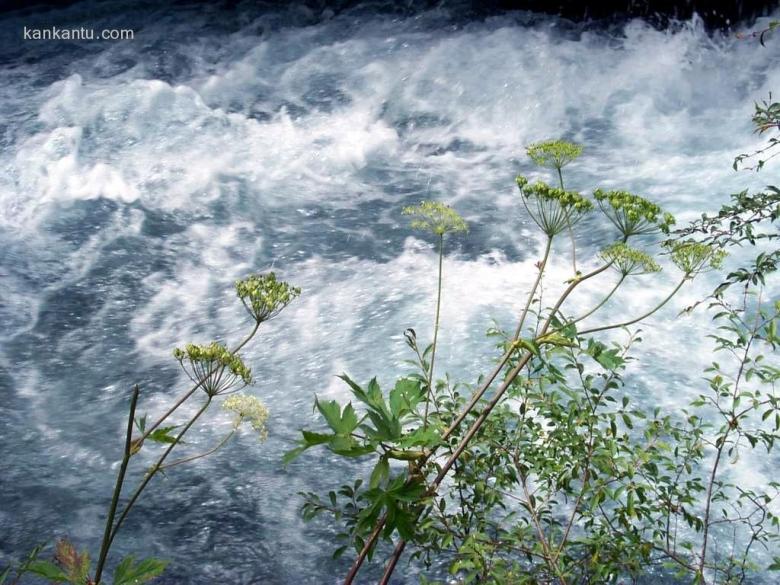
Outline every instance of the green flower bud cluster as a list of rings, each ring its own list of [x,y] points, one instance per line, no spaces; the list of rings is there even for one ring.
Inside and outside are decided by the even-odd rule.
[[[300,295],[301,289],[290,285],[286,282],[277,280],[274,272],[266,274],[252,275],[242,280],[236,281],[235,286],[237,294],[246,309],[257,323],[269,320],[280,313],[286,306]]]
[[[607,191],[598,189],[594,192],[594,196],[602,210],[625,237],[652,233],[660,229],[663,233],[668,233],[670,226],[676,222],[671,214],[665,212],[657,205],[641,197],[628,192],[619,190]]]
[[[725,251],[703,243],[692,240],[685,240],[674,242],[668,242],[664,244],[669,250],[672,261],[687,277],[691,277],[699,273],[714,269],[720,268],[727,254]]]
[[[423,201],[418,205],[405,207],[402,211],[402,215],[407,215],[413,217],[410,225],[413,229],[417,229],[430,232],[435,235],[442,236],[446,233],[451,232],[468,232],[468,226],[464,219],[455,211],[450,207],[437,201]]]
[[[660,266],[646,253],[631,247],[622,242],[618,242],[610,245],[601,251],[600,255],[603,260],[609,263],[621,273],[625,277],[632,275],[639,275],[657,272],[661,270]]]
[[[548,140],[529,145],[526,149],[528,155],[534,163],[540,166],[559,170],[578,157],[582,154],[583,146],[560,140]]]
[[[178,360],[182,368],[193,382],[202,384],[202,388],[210,397],[222,393],[239,383],[250,384],[252,380],[251,370],[245,365],[239,356],[230,352],[224,345],[213,341],[210,345],[202,345],[187,343],[184,349],[176,348],[173,352],[174,358]]]
[[[266,422],[269,416],[269,412],[266,406],[258,399],[252,396],[241,394],[234,394],[225,399],[223,404],[223,408],[236,414],[237,418],[235,425],[237,427],[243,422],[248,422],[259,435],[261,441],[265,440],[268,434],[266,426]]]
[[[553,187],[541,181],[531,184],[525,176],[517,176],[516,181],[521,193],[524,205],[534,221],[549,237],[553,237],[567,227],[572,225],[593,208],[593,204],[578,193]]]

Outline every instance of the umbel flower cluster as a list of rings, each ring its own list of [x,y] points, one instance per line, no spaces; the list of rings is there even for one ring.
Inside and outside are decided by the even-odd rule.
[[[685,241],[668,242],[664,244],[669,251],[673,263],[684,273],[686,277],[692,277],[699,273],[718,268],[721,266],[727,254],[724,250],[713,248],[712,246],[692,240],[683,240]]]
[[[300,295],[302,289],[290,285],[286,282],[277,280],[275,273],[271,272],[267,274],[252,275],[235,283],[236,292],[248,312],[258,324],[268,320],[279,314],[286,306]]]
[[[617,270],[625,277],[633,275],[639,275],[657,272],[661,270],[660,266],[646,253],[631,247],[624,243],[618,242],[607,247],[600,252],[601,258]]]
[[[203,345],[188,343],[184,349],[176,348],[173,352],[174,358],[178,360],[182,368],[192,381],[200,385],[209,396],[213,396],[224,393],[239,384],[248,385],[252,380],[251,370],[247,367],[239,356],[229,351],[225,345],[213,341],[210,345]]]
[[[560,233],[565,228],[575,224],[582,216],[593,208],[593,204],[575,191],[569,191],[553,187],[541,181],[531,184],[525,176],[519,175],[515,179],[522,196],[522,200],[528,212],[537,225],[550,237]]]
[[[532,144],[526,147],[526,152],[530,159],[538,166],[560,170],[582,154],[583,147],[580,145],[560,140],[549,140]]]
[[[605,214],[626,238],[632,236],[653,233],[660,229],[663,233],[668,233],[670,226],[675,223],[674,217],[669,213],[664,212],[659,206],[639,196],[621,190],[605,191],[598,189],[593,194],[599,206]]]
[[[241,394],[234,394],[225,399],[223,404],[223,408],[238,415],[235,424],[236,429],[243,422],[248,422],[258,434],[261,441],[266,440],[268,433],[266,426],[266,422],[269,416],[269,412],[266,406],[257,398],[249,395]]]
[[[402,211],[402,215],[407,215],[413,217],[410,225],[413,229],[417,229],[430,232],[440,237],[447,233],[468,232],[468,226],[465,220],[454,210],[450,207],[442,203],[434,201],[423,201],[415,206],[404,207]]]

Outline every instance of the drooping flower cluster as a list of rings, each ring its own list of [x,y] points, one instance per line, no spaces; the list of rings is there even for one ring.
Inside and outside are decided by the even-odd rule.
[[[727,254],[725,251],[703,243],[692,240],[682,240],[684,241],[668,242],[664,244],[669,250],[672,262],[689,278],[694,276],[699,273],[714,269],[720,268]]]
[[[526,149],[527,154],[535,164],[544,167],[559,170],[578,157],[582,154],[583,146],[560,140],[548,140],[529,145]]]
[[[245,422],[249,423],[258,434],[261,441],[265,440],[268,434],[266,426],[266,422],[269,416],[269,412],[267,408],[260,400],[255,397],[243,394],[234,394],[225,399],[222,407],[236,414],[237,418],[235,422],[236,427]]]
[[[410,225],[413,229],[417,229],[430,232],[435,235],[442,236],[446,233],[468,232],[468,226],[464,219],[454,210],[450,207],[442,203],[434,201],[423,201],[415,206],[404,207],[402,211],[402,215],[407,215],[413,217]]]
[[[676,222],[671,214],[665,212],[657,205],[641,197],[628,192],[619,190],[607,191],[597,189],[593,194],[600,208],[625,237],[652,233],[658,230],[668,234],[670,226]]]
[[[226,392],[239,384],[246,385],[251,383],[252,377],[251,371],[243,362],[239,356],[230,352],[224,345],[213,341],[210,345],[186,344],[184,349],[176,348],[173,352],[174,357],[178,360],[182,368],[191,380],[202,387],[209,396],[214,396]]]
[[[661,270],[660,266],[646,253],[631,247],[622,242],[618,242],[607,247],[600,252],[601,258],[609,263],[625,277],[632,275],[639,275],[657,272]]]
[[[280,313],[286,306],[300,295],[301,289],[290,285],[286,282],[277,280],[274,272],[266,274],[252,275],[235,283],[236,292],[249,314],[259,323],[269,320]]]
[[[553,187],[543,182],[529,183],[527,178],[523,176],[517,176],[516,181],[521,193],[523,202],[528,212],[534,221],[549,237],[553,237],[564,229],[576,223],[582,216],[593,208],[592,203],[575,191],[568,191]]]

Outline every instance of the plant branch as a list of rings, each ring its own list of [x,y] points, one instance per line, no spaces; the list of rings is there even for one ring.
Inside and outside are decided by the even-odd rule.
[[[123,457],[117,477],[108,513],[98,561],[96,566],[95,581],[95,585],[100,585],[102,573],[109,550],[111,532],[128,464],[131,457],[132,433],[136,407],[139,395],[139,386],[135,385],[132,392],[128,420]]]

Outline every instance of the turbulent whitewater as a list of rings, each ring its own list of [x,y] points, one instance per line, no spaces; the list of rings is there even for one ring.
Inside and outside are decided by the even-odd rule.
[[[95,551],[120,451],[130,386],[139,383],[146,412],[161,408],[185,383],[170,351],[185,342],[236,338],[247,324],[231,289],[234,279],[269,268],[303,289],[301,299],[268,325],[244,356],[258,378],[254,391],[271,409],[270,438],[264,445],[247,435],[214,457],[160,479],[130,518],[116,552],[158,556],[173,561],[162,583],[336,583],[342,564],[330,560],[331,534],[326,525],[304,525],[297,515],[300,490],[324,491],[338,485],[347,471],[321,454],[307,455],[284,470],[280,459],[300,428],[314,426],[313,395],[347,397],[335,375],[345,371],[360,381],[375,375],[386,381],[406,370],[402,331],[409,326],[426,336],[432,322],[435,258],[430,244],[409,230],[399,210],[429,197],[452,204],[471,224],[470,234],[457,240],[445,262],[444,306],[438,363],[455,377],[472,382],[488,363],[494,347],[482,333],[496,320],[509,328],[535,271],[541,241],[520,205],[513,179],[517,172],[542,177],[523,154],[525,144],[557,136],[585,144],[584,156],[569,168],[568,185],[587,192],[596,187],[629,189],[657,201],[682,221],[716,209],[731,193],[777,181],[778,164],[757,175],[732,171],[733,156],[761,145],[749,124],[754,102],[780,90],[780,42],[767,46],[704,30],[697,18],[660,32],[639,21],[596,27],[518,11],[472,21],[444,8],[404,16],[368,7],[316,16],[303,7],[275,9],[191,7],[164,8],[130,1],[76,5],[44,14],[0,16],[0,413],[0,565],[63,533]],[[674,411],[699,392],[701,367],[710,359],[711,344],[701,334],[706,314],[677,319],[689,342],[686,354],[664,343],[676,313],[708,291],[714,282],[702,279],[644,327],[645,342],[626,382],[638,400]],[[134,28],[133,41],[54,42],[21,40],[21,27],[47,24]],[[612,306],[634,314],[664,292],[634,284]],[[611,240],[608,228],[593,222],[577,232],[584,259]],[[222,414],[194,430],[189,441],[210,447],[231,424]],[[744,460],[732,469],[747,482],[766,483],[774,476],[770,462]],[[567,274],[565,260],[553,265],[551,283],[559,283]],[[589,306],[596,290],[578,301]]]

